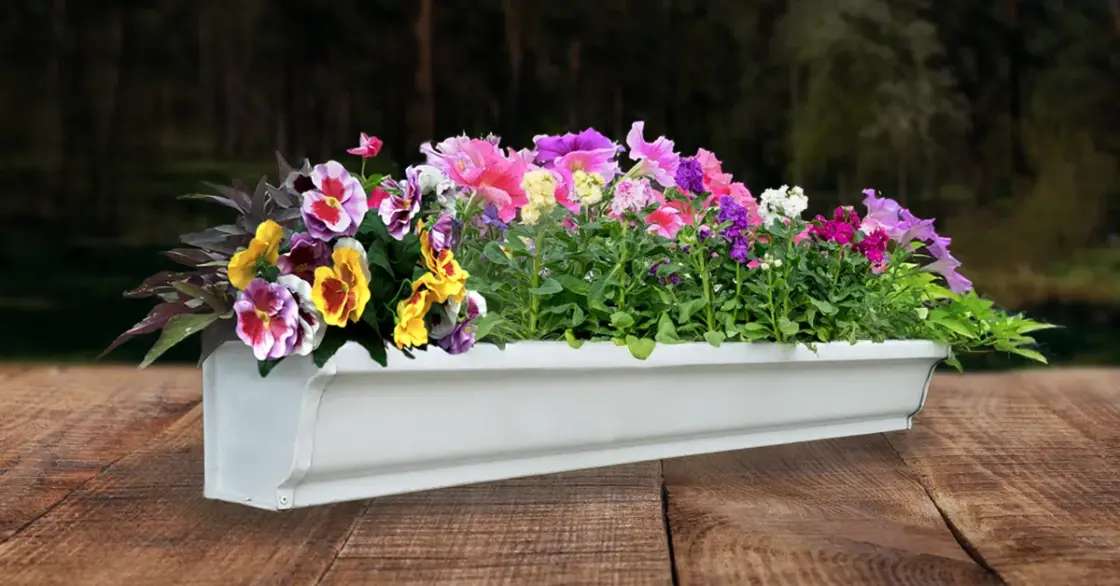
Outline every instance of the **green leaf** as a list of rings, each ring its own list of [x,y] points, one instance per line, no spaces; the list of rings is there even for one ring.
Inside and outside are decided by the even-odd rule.
[[[316,349],[312,351],[312,355],[313,363],[318,367],[322,368],[347,340],[345,334],[341,328],[333,327],[328,327],[327,331],[323,340]]]
[[[500,266],[512,266],[512,260],[506,255],[498,241],[491,241],[483,248],[483,254],[487,262]]]
[[[382,268],[388,273],[390,277],[394,276],[388,256],[387,249],[384,243],[380,241],[374,241],[370,246],[367,252],[368,261],[371,266],[376,266]]]
[[[369,336],[361,336],[354,339],[366,349],[371,359],[383,367],[387,367],[387,351],[385,342],[378,334],[375,339]]]
[[[656,346],[656,341],[630,335],[626,337],[626,345],[632,355],[639,360],[644,360],[651,355]]]
[[[931,314],[928,321],[970,339],[974,339],[978,336],[964,324],[954,318],[945,316],[936,316]]]
[[[834,315],[838,312],[837,308],[827,301],[820,300],[815,298],[810,298],[809,300],[822,314],[830,316]]]
[[[704,334],[705,340],[711,345],[715,347],[719,347],[726,338],[726,334],[722,332],[714,331],[709,331]]]
[[[783,316],[778,318],[778,328],[781,333],[787,337],[791,337],[795,335],[799,332],[800,328],[798,324],[790,320],[786,317]]]
[[[1040,353],[1036,351],[1024,348],[1011,348],[1010,352],[1044,364],[1048,363],[1047,359]]]
[[[692,315],[707,305],[707,300],[703,298],[697,298],[681,304],[678,315],[678,323],[685,323],[689,321]]]
[[[739,308],[742,306],[738,298],[732,298],[725,301],[721,306],[719,310],[725,312],[729,312]]]
[[[584,279],[579,278],[572,275],[564,274],[555,275],[555,279],[561,284],[563,288],[578,295],[587,295],[590,288],[590,283]]]
[[[534,295],[543,296],[553,295],[560,292],[564,289],[558,281],[550,277],[545,280],[539,287],[531,288],[530,287],[529,292]]]
[[[963,367],[959,361],[958,357],[950,350],[949,356],[945,359],[945,363],[955,369],[959,372],[963,372]]]
[[[219,318],[219,314],[212,313],[210,314],[179,314],[171,317],[163,328],[160,337],[147,354],[141,363],[139,368],[144,368],[148,366],[169,349],[186,338],[202,330]]]
[[[579,349],[585,342],[585,340],[581,340],[576,338],[573,330],[568,328],[565,332],[565,339],[570,347],[574,349]]]
[[[273,368],[281,362],[284,358],[268,360],[258,360],[258,371],[261,378],[266,378]]]
[[[622,311],[613,313],[610,317],[612,326],[618,329],[624,329],[628,328],[634,324],[634,318],[628,313]]]
[[[585,321],[586,317],[584,311],[577,305],[575,305],[572,312],[571,323],[572,327],[577,327]]]
[[[502,320],[499,314],[495,313],[487,313],[487,314],[478,318],[475,322],[475,336],[476,342],[485,338]]]
[[[671,344],[681,343],[674,323],[667,313],[662,313],[658,323],[658,331],[655,337],[656,341],[660,343]]]

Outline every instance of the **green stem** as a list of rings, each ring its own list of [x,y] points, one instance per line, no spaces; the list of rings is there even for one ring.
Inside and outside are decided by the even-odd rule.
[[[713,302],[713,294],[709,275],[707,270],[706,251],[707,250],[697,244],[697,251],[700,271],[704,293],[706,319],[708,331],[715,331],[714,311],[712,306]]]
[[[532,289],[537,289],[540,285],[541,259],[541,240],[539,230],[537,236],[534,240],[533,271],[531,278]],[[540,299],[538,295],[530,290],[530,298],[529,327],[530,339],[536,339],[538,315]]]
[[[737,262],[736,265],[736,300],[742,303],[741,288],[742,290],[742,273],[741,275],[742,265]],[[745,321],[745,312],[746,314],[745,304],[742,304],[745,306],[741,308],[744,313],[744,323]]]
[[[363,182],[366,178],[365,173],[364,171],[366,163],[366,158],[362,157],[360,172]]]
[[[628,251],[627,242],[624,237],[621,241],[620,259],[616,267],[618,275],[619,285],[618,311],[624,311],[625,306],[627,273],[626,268],[627,257]]]
[[[770,318],[771,327],[775,337],[779,343],[784,342],[784,335],[778,327],[776,320],[776,315],[773,300],[773,275],[772,271],[767,271],[768,275],[767,300],[767,306]]]

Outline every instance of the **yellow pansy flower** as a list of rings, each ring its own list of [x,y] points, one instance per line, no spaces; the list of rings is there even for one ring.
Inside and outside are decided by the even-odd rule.
[[[325,324],[343,327],[349,322],[358,322],[371,296],[369,288],[370,273],[364,250],[357,241],[349,238],[344,238],[339,240],[332,254],[333,267],[316,267],[314,283],[312,289],[312,301],[323,317]]]
[[[247,248],[234,254],[227,265],[227,272],[230,283],[238,289],[244,290],[252,280],[256,278],[258,262],[263,259],[268,265],[275,265],[279,256],[279,250],[283,237],[283,228],[273,220],[266,220],[257,227],[254,238],[250,242]]]

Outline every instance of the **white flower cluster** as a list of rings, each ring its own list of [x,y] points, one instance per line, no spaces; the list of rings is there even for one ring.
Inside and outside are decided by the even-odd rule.
[[[422,195],[429,195],[434,194],[440,207],[448,214],[455,218],[456,213],[455,206],[455,201],[458,194],[459,188],[450,178],[438,169],[430,165],[420,165],[416,167],[419,172],[418,182]]]
[[[776,219],[800,217],[801,213],[807,208],[807,197],[804,193],[803,189],[797,186],[791,187],[784,185],[777,189],[767,189],[761,194],[758,212],[767,227]]]
[[[770,253],[766,253],[761,261],[759,266],[763,271],[767,271],[773,268],[780,268],[782,265],[782,260],[773,258]]]

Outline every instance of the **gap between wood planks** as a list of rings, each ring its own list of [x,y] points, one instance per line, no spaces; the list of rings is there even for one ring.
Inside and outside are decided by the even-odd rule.
[[[933,495],[930,488],[917,470],[913,470],[896,448],[887,434],[880,434],[891,448],[899,459],[914,475],[917,481],[922,487],[928,499],[932,503],[943,520],[947,528],[965,553],[978,565],[998,580],[1002,584],[1007,584],[1006,580],[982,557],[976,548],[963,534],[960,529]]]

